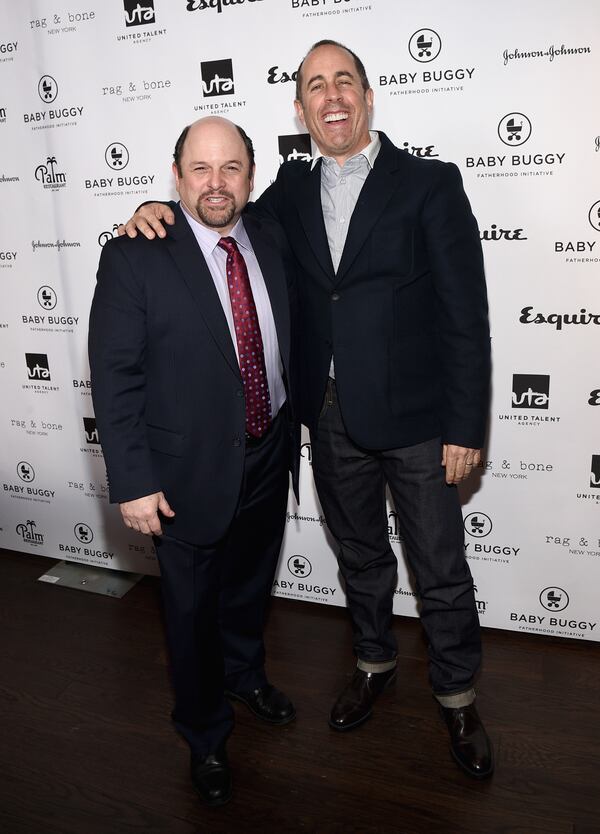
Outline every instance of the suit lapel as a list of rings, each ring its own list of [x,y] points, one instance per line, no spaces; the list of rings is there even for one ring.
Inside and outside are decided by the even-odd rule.
[[[174,226],[168,227],[168,235],[166,242],[170,253],[181,275],[197,305],[199,314],[201,315],[225,359],[237,376],[240,377],[239,367],[228,324],[210,272],[200,248],[189,225],[178,205],[172,206],[177,217]]]
[[[260,221],[251,216],[243,215],[244,226],[251,242],[263,276],[271,304],[277,335],[280,353],[289,377],[290,330],[290,315],[285,272],[282,260],[277,250],[265,233],[261,229]]]
[[[300,218],[309,243],[315,254],[317,259],[329,281],[333,281],[335,274],[331,257],[323,215],[321,199],[321,159],[312,170],[308,169],[306,178],[302,180],[298,190],[297,205]]]
[[[380,132],[382,145],[374,166],[365,181],[352,215],[343,252],[335,279],[336,284],[340,283],[368,238],[373,228],[386,209],[387,205],[398,185],[398,177],[393,174],[400,166],[399,152],[385,136]]]

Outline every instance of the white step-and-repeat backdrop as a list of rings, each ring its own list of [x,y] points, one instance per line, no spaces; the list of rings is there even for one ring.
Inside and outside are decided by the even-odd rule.
[[[600,7],[595,0],[547,0],[413,4],[396,0],[46,0],[19,3],[1,0],[0,49],[0,546],[109,568],[158,573],[150,541],[124,530],[117,509],[108,505],[105,469],[92,409],[86,349],[87,319],[101,247],[143,199],[172,197],[171,153],[182,126],[206,114],[223,114],[244,126],[257,146],[257,194],[273,179],[280,161],[310,154],[310,145],[293,113],[294,70],[312,42],[327,37],[345,42],[363,57],[375,95],[374,123],[410,154],[457,162],[481,228],[490,294],[494,371],[489,437],[482,467],[464,495],[465,542],[483,625],[599,641],[600,525],[600,110]],[[274,594],[329,604],[345,604],[336,563],[312,483],[310,446],[306,437],[302,450],[301,508],[290,499],[286,537]],[[399,559],[395,612],[412,615],[418,610],[402,555],[402,532],[390,505],[388,532]]]

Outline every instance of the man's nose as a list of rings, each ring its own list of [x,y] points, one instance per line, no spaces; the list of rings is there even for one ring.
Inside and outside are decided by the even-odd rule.
[[[330,83],[326,88],[326,99],[330,101],[341,100],[341,92],[335,83]]]
[[[223,174],[219,169],[211,171],[208,184],[211,190],[217,190],[221,189],[224,185],[224,179]]]

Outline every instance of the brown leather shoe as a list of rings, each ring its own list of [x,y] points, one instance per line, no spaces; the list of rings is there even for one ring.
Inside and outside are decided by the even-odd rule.
[[[329,723],[331,727],[337,730],[348,730],[358,726],[370,716],[377,697],[395,680],[396,668],[380,673],[367,673],[357,668],[349,682],[344,689],[333,706],[330,716]]]
[[[470,776],[483,779],[492,775],[494,769],[493,750],[491,742],[479,717],[474,703],[467,706],[458,708],[449,708],[440,706],[441,713],[450,734],[450,749],[455,760],[462,769]]]

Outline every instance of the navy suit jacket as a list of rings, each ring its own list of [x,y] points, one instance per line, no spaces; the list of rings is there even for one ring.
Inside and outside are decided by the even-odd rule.
[[[321,163],[284,162],[275,181],[258,200],[255,208],[274,217],[283,227],[297,262],[301,372],[301,421],[315,428],[326,386],[332,352],[339,400],[348,435],[358,444],[369,449],[397,448],[441,436],[444,442],[475,448],[483,446],[489,397],[490,349],[486,290],[479,232],[455,164],[418,159],[397,148],[380,132],[381,149],[357,200],[337,274],[332,265],[321,207]]]
[[[171,536],[199,545],[213,544],[224,535],[234,516],[241,491],[245,456],[245,409],[242,379],[229,329],[212,277],[193,233],[179,206],[174,206],[176,220],[165,239],[150,241],[140,235],[134,239],[122,237],[109,241],[102,251],[90,319],[89,348],[94,409],[108,473],[111,502],[124,502],[162,490],[176,514],[173,520],[163,520]],[[293,419],[294,398],[291,359],[292,344],[290,306],[290,290],[293,298],[294,280],[291,257],[287,262],[279,228],[269,222],[245,215],[244,224],[263,273],[274,316],[292,419],[290,423],[291,449],[290,467],[297,490],[299,435]]]

